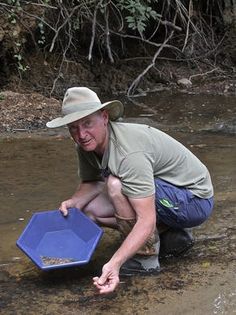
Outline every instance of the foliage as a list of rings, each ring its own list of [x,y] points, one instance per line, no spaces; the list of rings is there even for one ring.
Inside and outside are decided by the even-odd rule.
[[[153,1],[143,1],[137,0],[139,1],[129,0],[120,0],[117,6],[118,7],[120,8],[122,12],[127,11],[128,15],[125,15],[125,20],[126,20],[128,24],[128,28],[132,29],[133,30],[138,30],[139,33],[142,37],[144,32],[151,19],[156,19],[161,17],[161,15],[156,12],[151,6],[152,2],[154,3],[154,4],[158,2],[157,0]]]
[[[16,62],[17,68],[22,75],[29,68],[26,64],[26,45],[30,37],[36,50],[46,54],[57,53],[61,59],[61,66],[53,85],[54,87],[58,78],[62,75],[62,65],[67,59],[78,60],[78,55],[86,50],[88,59],[92,61],[96,58],[100,58],[101,62],[109,62],[114,63],[127,54],[126,48],[132,42],[139,48],[133,51],[132,58],[150,56],[151,61],[138,78],[136,78],[129,88],[128,94],[135,90],[143,76],[151,69],[157,66],[157,60],[163,57],[163,52],[169,56],[169,60],[176,60],[199,64],[201,60],[208,63],[214,67],[217,60],[220,44],[224,37],[223,29],[226,25],[224,11],[227,3],[227,10],[230,6],[229,1],[225,0],[215,1],[175,0],[149,0],[145,1],[139,0],[70,0],[36,0],[32,1],[20,0],[7,0],[3,2],[0,1],[0,16],[7,18],[10,24],[14,40],[14,45],[12,55]],[[232,12],[236,12],[235,3],[230,1]],[[232,16],[232,21],[236,20],[235,16]],[[227,21],[228,25],[230,20],[228,16]]]
[[[18,38],[17,24],[17,20],[21,14],[22,10],[21,1],[19,0],[6,0],[9,5],[9,10],[7,6],[7,17],[9,22],[12,26],[13,28],[12,35],[16,38],[13,42],[14,45],[13,50],[13,57],[15,58],[16,62],[17,68],[20,74],[24,72],[30,68],[26,65],[24,65],[23,56],[23,52],[24,48],[23,45],[24,41],[20,38]]]

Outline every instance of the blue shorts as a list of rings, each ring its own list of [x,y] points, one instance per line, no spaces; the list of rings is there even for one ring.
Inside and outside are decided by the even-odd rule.
[[[200,225],[209,217],[212,211],[213,207],[213,197],[206,199],[200,198],[192,194],[192,192],[185,188],[175,186],[169,183],[158,178],[159,179],[155,179],[155,184],[156,190],[155,195],[156,201],[157,223],[162,222],[167,225],[174,228],[188,228]]]

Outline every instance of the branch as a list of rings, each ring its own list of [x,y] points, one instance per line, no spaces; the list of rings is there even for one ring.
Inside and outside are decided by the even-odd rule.
[[[185,49],[185,47],[186,47],[189,35],[189,31],[191,16],[190,12],[192,12],[193,8],[192,0],[190,0],[189,5],[189,11],[188,16],[187,29],[186,31],[184,44],[182,50],[183,53]]]
[[[177,26],[173,23],[169,21],[165,20],[166,21],[159,20],[160,24],[169,26],[173,28],[178,31],[182,31],[182,28],[178,26]]]
[[[27,16],[35,18],[37,20],[41,21],[44,25],[48,26],[51,30],[56,31],[55,29],[42,18],[38,16],[27,12],[28,11],[23,10],[22,12]],[[17,16],[19,20],[21,18]]]
[[[49,50],[49,52],[52,52],[53,48],[54,48],[55,42],[61,29],[67,24],[73,14],[74,14],[75,10],[77,10],[80,6],[81,5],[77,5],[77,6],[73,8],[71,12],[67,17],[64,22],[60,25],[56,31],[56,34],[55,34],[51,44],[51,46]]]
[[[51,9],[53,9],[57,10],[58,8],[55,6],[50,5],[45,3],[37,3],[29,1],[23,1],[25,4],[26,5],[30,4],[31,5],[39,6]]]
[[[105,18],[105,22],[106,24],[105,28],[106,42],[107,49],[109,60],[110,58],[111,63],[114,63],[114,61],[111,50],[110,44],[110,40],[109,25],[109,21],[108,23],[109,17],[108,19],[109,15],[109,12],[106,8],[105,11],[105,15],[104,13]]]
[[[90,61],[92,58],[92,52],[94,44],[96,31],[96,27],[97,15],[98,7],[101,5],[102,1],[102,0],[96,5],[96,6],[94,10],[94,14],[92,22],[92,36],[90,44],[89,51],[88,60]]]
[[[159,44],[144,38],[142,38],[138,36],[125,34],[111,30],[109,30],[109,33],[117,36],[123,38],[133,39],[136,40],[141,41],[149,45],[154,46],[158,48],[163,44]],[[164,47],[168,48],[173,49],[182,54],[182,51],[178,48],[172,45],[167,45]],[[99,26],[101,30],[105,33],[105,29],[97,20],[96,22],[97,26]],[[92,22],[91,18],[88,18],[89,21]]]
[[[215,68],[206,72],[192,75],[189,77],[189,81],[192,81],[190,80],[194,77],[207,75],[208,74],[218,70],[218,68]]]
[[[153,57],[151,64],[148,65],[141,74],[138,75],[138,76],[132,83],[128,90],[127,95],[129,98],[131,95],[131,91],[136,89],[141,79],[155,64],[157,58],[162,50],[167,46],[166,44],[172,37],[174,33],[174,31],[172,31],[168,38],[166,38],[164,42],[161,45]]]
[[[111,31],[109,32],[115,35],[119,36],[123,38],[128,38],[133,39],[144,42],[146,44],[157,47],[157,48],[162,46],[163,43],[159,44],[151,41],[147,39],[143,38],[133,35],[129,35],[118,33],[114,31],[109,30]],[[170,48],[176,50],[180,53],[182,53],[180,49],[172,45],[165,45],[165,48]]]
[[[123,17],[121,12],[117,6],[113,1],[110,1],[111,5],[115,8],[115,11],[114,11],[113,11],[116,17],[117,15],[115,13],[116,10],[118,12],[119,18],[117,17],[118,22],[120,22],[119,32],[120,31],[124,28],[124,22]]]
[[[57,10],[58,8],[54,6],[48,5],[50,4],[37,3],[33,3],[30,1],[24,1],[25,6],[26,5],[30,4],[31,5],[39,6],[51,9],[53,9]],[[0,2],[0,6],[11,7],[9,8],[13,8],[16,6],[13,6],[13,5]]]
[[[158,48],[162,46],[164,44],[162,43],[156,43],[154,42],[143,38],[143,39],[137,36],[132,35],[128,35],[120,33],[113,31],[110,30],[110,34],[111,33],[120,37],[125,38],[135,39],[136,40],[141,41],[149,45],[154,46]],[[165,45],[165,48],[170,48],[175,50],[179,52],[180,53],[182,53],[180,49],[172,45]]]
[[[57,82],[60,77],[61,77],[62,73],[62,67],[66,58],[66,54],[70,47],[72,42],[71,28],[71,24],[69,22],[68,25],[69,28],[67,36],[68,40],[67,44],[64,50],[63,49],[63,54],[61,63],[59,69],[57,77],[54,80],[52,88],[50,94],[50,98],[55,88]],[[74,13],[72,11],[70,15],[65,7],[64,10],[68,18],[66,20],[68,21],[70,16]]]

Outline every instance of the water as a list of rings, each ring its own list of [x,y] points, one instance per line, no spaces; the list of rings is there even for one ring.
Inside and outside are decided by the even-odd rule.
[[[5,137],[0,139],[0,188],[1,213],[0,220],[0,313],[5,315],[14,314],[120,314],[236,314],[236,253],[236,173],[235,169],[236,153],[236,140],[233,132],[227,134],[217,128],[218,123],[225,123],[228,127],[235,119],[235,98],[182,95],[165,95],[161,96],[151,95],[147,98],[134,100],[140,103],[135,106],[127,103],[126,120],[149,123],[164,130],[189,147],[209,168],[214,184],[216,204],[212,217],[201,226],[195,229],[196,244],[192,251],[182,258],[161,261],[163,272],[156,277],[141,277],[123,278],[118,290],[108,296],[98,296],[92,285],[92,276],[99,275],[102,266],[115,250],[119,243],[119,235],[107,228],[91,262],[84,267],[43,273],[15,246],[16,241],[34,212],[49,209],[56,209],[61,200],[67,199],[77,186],[77,159],[72,142],[64,129],[48,133],[28,134],[21,134],[14,137]]]

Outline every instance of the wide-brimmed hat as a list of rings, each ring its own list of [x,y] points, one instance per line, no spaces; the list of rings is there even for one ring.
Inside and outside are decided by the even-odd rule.
[[[117,100],[110,101],[102,104],[96,93],[88,88],[84,87],[74,87],[68,89],[65,94],[62,105],[62,117],[59,117],[47,122],[46,126],[50,128],[55,128],[63,126],[71,123],[87,116],[99,110],[104,109],[108,111],[110,120],[116,120],[123,115],[124,108],[122,103]]]

